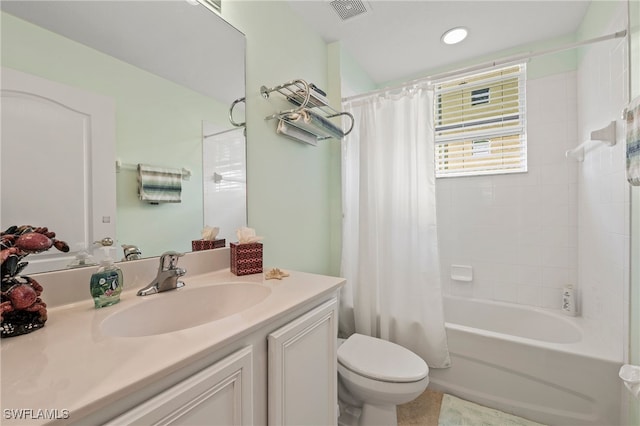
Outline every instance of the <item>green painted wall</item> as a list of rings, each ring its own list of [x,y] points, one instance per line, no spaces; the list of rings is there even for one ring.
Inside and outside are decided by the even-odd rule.
[[[378,87],[368,74],[364,71],[354,58],[344,49],[344,48],[340,48],[339,53],[340,69],[343,88],[342,96],[345,97],[369,92],[377,89]],[[333,44],[340,46],[339,41]]]
[[[340,219],[335,217],[335,207],[331,207],[335,199],[336,183],[335,174],[339,167],[338,158],[331,152],[340,142],[333,140],[320,142],[316,148],[275,134],[276,120],[265,121],[265,117],[282,108],[289,108],[277,93],[266,100],[261,97],[259,90],[262,85],[272,87],[294,79],[304,79],[322,88],[328,88],[329,79],[327,46],[321,37],[312,32],[294,14],[285,1],[232,1],[223,3],[223,17],[247,36],[247,62],[246,66],[247,110],[248,223],[264,238],[264,267],[279,267],[326,274],[336,274],[335,265],[336,252],[332,252],[332,236],[340,232]]]
[[[341,167],[342,143],[332,143],[330,146],[329,196],[330,216],[331,220],[330,229],[330,248],[329,271],[331,275],[340,275],[342,240],[342,212]],[[341,100],[343,93],[341,66],[341,46],[340,42],[336,42],[328,44],[328,85],[327,85],[330,103],[337,106],[341,105]]]

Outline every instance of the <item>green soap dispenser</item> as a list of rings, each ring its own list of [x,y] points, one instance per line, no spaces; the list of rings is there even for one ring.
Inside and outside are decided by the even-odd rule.
[[[116,248],[112,247],[102,247],[103,254],[103,258],[100,263],[100,267],[96,272],[92,274],[90,282],[90,291],[95,303],[95,308],[100,308],[113,305],[120,301],[120,297],[123,287],[123,275],[121,269],[114,264],[114,259]]]

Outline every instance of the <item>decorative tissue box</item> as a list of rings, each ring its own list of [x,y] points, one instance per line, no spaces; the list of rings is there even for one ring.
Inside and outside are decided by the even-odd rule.
[[[195,251],[207,250],[212,249],[221,248],[225,247],[226,243],[226,239],[206,240],[199,239],[201,240],[192,240],[192,250]]]
[[[244,244],[230,243],[230,268],[232,273],[236,275],[247,275],[251,274],[262,273],[263,269],[263,247],[262,243],[250,243]]]

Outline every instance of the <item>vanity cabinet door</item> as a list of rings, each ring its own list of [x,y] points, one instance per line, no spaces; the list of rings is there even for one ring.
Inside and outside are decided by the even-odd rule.
[[[337,299],[334,298],[272,333],[268,337],[268,416],[270,425],[335,425],[337,420]]]
[[[135,424],[146,425],[178,425],[182,426],[235,425],[251,425],[253,421],[252,357],[253,353],[252,347],[249,346],[234,353],[168,389],[133,409],[110,421],[107,425],[118,426]]]

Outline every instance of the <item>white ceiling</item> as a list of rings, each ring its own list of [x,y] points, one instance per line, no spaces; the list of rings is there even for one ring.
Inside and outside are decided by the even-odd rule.
[[[290,0],[291,7],[305,21],[308,26],[320,34],[326,42],[340,41],[344,49],[352,56],[377,84],[405,79],[474,58],[480,57],[514,47],[575,33],[583,18],[590,1],[584,0],[557,1],[553,0],[528,1],[524,0],[494,1],[420,0],[409,1],[397,0],[375,0],[364,3],[371,9],[367,13],[343,21],[330,4],[331,0]],[[469,37],[458,45],[448,46],[441,43],[440,38],[445,31],[458,25],[469,28]]]

